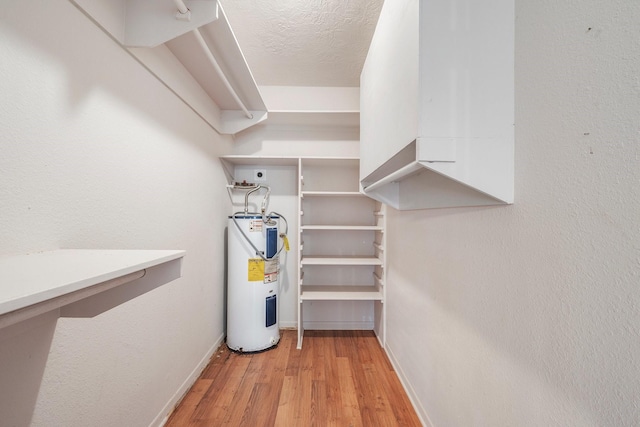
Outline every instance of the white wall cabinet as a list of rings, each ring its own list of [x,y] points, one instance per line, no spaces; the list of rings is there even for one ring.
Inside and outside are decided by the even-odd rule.
[[[514,0],[491,0],[486,2],[437,0],[398,0],[384,4],[361,76],[360,123],[361,127],[360,178],[365,193],[398,209],[413,209],[513,203],[514,120]]]
[[[290,238],[295,247],[297,310],[298,348],[302,347],[304,329],[359,329],[374,330],[383,346],[384,342],[385,256],[385,206],[363,194],[358,181],[359,160],[355,158],[284,157],[223,156],[222,160],[228,173],[229,182],[233,182],[237,171],[248,165],[258,168],[268,166],[288,166],[297,165],[298,189],[296,196],[299,215],[289,221],[289,235],[297,231],[297,236]]]

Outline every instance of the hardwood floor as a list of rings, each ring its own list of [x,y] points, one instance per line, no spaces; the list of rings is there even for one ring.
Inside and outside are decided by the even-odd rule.
[[[225,345],[218,349],[208,366],[168,420],[166,426],[249,426],[253,427],[282,426],[290,427],[327,426],[355,427],[360,426],[422,426],[391,365],[372,331],[306,331],[302,350],[296,350],[296,330],[283,330],[278,348],[255,354],[240,354],[229,351]]]

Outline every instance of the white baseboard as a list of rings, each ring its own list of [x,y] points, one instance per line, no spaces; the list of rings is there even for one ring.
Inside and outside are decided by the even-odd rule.
[[[423,426],[428,427],[434,427],[424,408],[420,403],[414,390],[409,380],[400,367],[398,362],[389,346],[387,344],[384,348],[387,355],[398,376],[400,381],[412,404]]]
[[[304,321],[303,324],[303,329],[308,330],[373,330],[374,326],[374,322],[346,321]]]
[[[220,346],[222,344],[225,337],[224,331],[219,338],[215,342],[192,371],[179,388],[150,424],[149,427],[160,427],[164,425],[177,405],[199,377],[208,364],[213,354]]]
[[[297,321],[280,321],[279,323],[279,327],[282,329],[297,329]]]

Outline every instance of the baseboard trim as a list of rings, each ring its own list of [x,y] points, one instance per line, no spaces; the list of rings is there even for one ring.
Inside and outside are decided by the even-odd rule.
[[[297,321],[280,321],[279,324],[280,329],[297,329]]]
[[[424,408],[420,403],[414,390],[408,378],[400,367],[398,361],[389,346],[385,344],[384,348],[387,355],[398,376],[398,377],[414,408],[423,426],[428,427],[434,427]]]
[[[373,322],[345,321],[304,321],[303,324],[303,329],[308,330],[373,330],[374,326]]]
[[[149,427],[159,427],[164,426],[173,411],[184,397],[189,390],[199,377],[208,364],[213,354],[220,346],[222,344],[226,334],[223,332],[210,348],[192,371],[160,412],[150,424]]]

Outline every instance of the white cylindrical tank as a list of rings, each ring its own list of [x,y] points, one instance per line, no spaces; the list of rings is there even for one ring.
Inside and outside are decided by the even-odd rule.
[[[230,216],[228,222],[228,269],[227,292],[227,346],[233,350],[243,352],[252,352],[264,350],[276,345],[280,339],[278,318],[279,264],[277,255],[278,247],[278,216],[270,216],[270,223],[264,223],[261,215],[248,213]],[[269,260],[262,259],[247,239]],[[239,227],[243,230],[245,236],[240,232]]]

